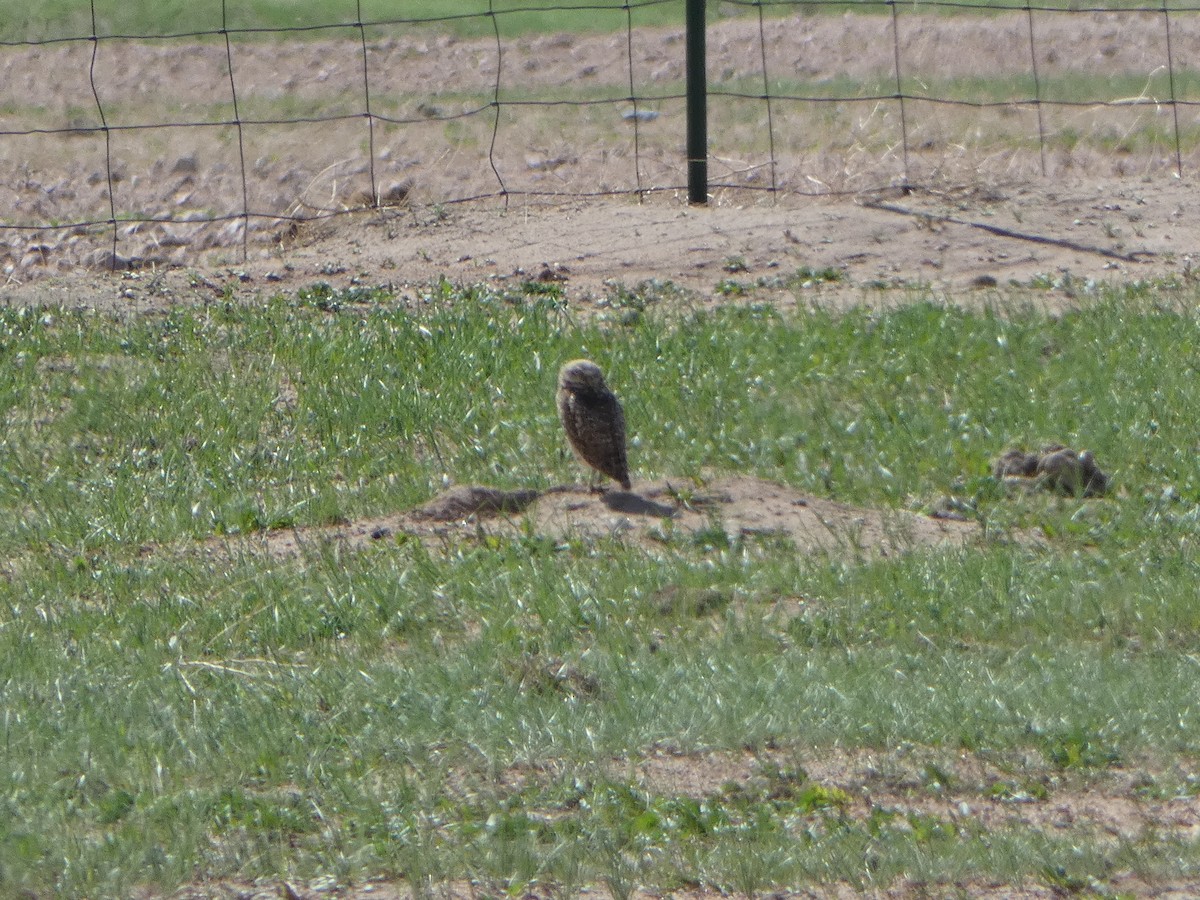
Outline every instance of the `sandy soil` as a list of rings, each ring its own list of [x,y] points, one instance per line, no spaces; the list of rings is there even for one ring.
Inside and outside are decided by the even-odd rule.
[[[286,243],[248,261],[151,268],[126,273],[80,272],[25,281],[13,278],[0,290],[0,301],[12,305],[67,305],[145,313],[171,305],[240,297],[251,299],[322,283],[338,286],[385,286],[413,296],[416,287],[443,277],[459,282],[518,286],[522,281],[553,279],[580,309],[601,308],[618,287],[668,281],[694,294],[697,302],[727,301],[741,295],[785,304],[906,302],[910,294],[880,288],[926,286],[937,296],[961,303],[994,301],[992,287],[1064,280],[1123,281],[1171,276],[1190,278],[1200,249],[1200,221],[1186,213],[1200,202],[1200,185],[1164,180],[1107,179],[909,192],[889,191],[842,199],[809,198],[748,205],[722,194],[706,207],[688,206],[682,198],[658,196],[641,203],[626,199],[567,201],[551,205],[486,201],[434,210],[426,207],[372,212],[306,225]],[[835,284],[795,277],[797,271],[830,269],[840,274]],[[1041,294],[1047,306],[1068,301],[1068,292]],[[741,287],[731,299],[729,282]]]
[[[893,555],[925,545],[960,546],[986,538],[979,524],[951,514],[922,515],[900,510],[880,511],[802,495],[786,487],[748,476],[724,476],[697,486],[690,479],[678,478],[658,484],[635,484],[632,491],[591,492],[585,486],[562,486],[543,491],[502,491],[482,486],[456,487],[415,510],[334,526],[285,529],[210,541],[210,549],[237,555],[257,551],[281,558],[293,557],[321,544],[333,543],[352,550],[402,533],[439,543],[476,540],[486,534],[518,536],[531,524],[536,533],[563,539],[617,538],[653,549],[680,539],[690,542],[719,522],[728,539],[782,538],[795,544],[799,552],[866,558]]]

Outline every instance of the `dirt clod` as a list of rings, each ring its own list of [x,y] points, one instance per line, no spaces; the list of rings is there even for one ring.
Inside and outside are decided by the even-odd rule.
[[[480,515],[484,516],[508,513],[512,514],[521,512],[540,497],[540,492],[532,489],[510,491],[480,486],[464,486],[454,488],[442,494],[427,504],[414,511],[414,517],[446,522],[459,520]]]

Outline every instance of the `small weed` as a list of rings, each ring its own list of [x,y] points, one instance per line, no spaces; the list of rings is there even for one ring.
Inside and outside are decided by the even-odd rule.
[[[286,514],[267,514],[258,504],[240,502],[214,522],[214,531],[221,535],[250,534],[256,532],[290,527],[295,524],[294,518]]]
[[[921,776],[922,784],[929,790],[939,793],[953,789],[955,780],[951,773],[935,763],[929,763],[922,769]]]
[[[809,782],[803,785],[793,798],[799,811],[806,813],[824,810],[843,810],[849,805],[851,798],[844,790],[834,787],[829,787]]]
[[[1063,769],[1107,767],[1120,764],[1121,758],[1120,752],[1083,729],[1076,728],[1067,731],[1042,735],[1041,739],[1047,756],[1056,767]]]
[[[795,289],[804,289],[823,284],[832,284],[841,283],[845,278],[845,273],[840,269],[833,267],[816,268],[808,266],[801,266],[790,276],[786,280],[786,286]]]
[[[1060,864],[1043,868],[1041,874],[1043,881],[1054,890],[1056,894],[1063,896],[1093,896],[1092,891],[1094,882],[1090,878],[1073,874]]]
[[[566,297],[561,283],[554,281],[531,280],[522,282],[520,286],[520,293],[528,297],[543,298],[560,304]]]
[[[300,303],[308,305],[325,312],[336,312],[341,309],[342,303],[338,292],[327,283],[320,282],[298,290],[296,296]]]
[[[994,781],[986,790],[986,794],[989,798],[1001,801],[1017,803],[1030,802],[1039,802],[1047,800],[1051,794],[1043,781],[1032,779],[1025,779],[1020,781],[1006,780]]]
[[[749,293],[751,286],[744,282],[733,279],[723,279],[714,286],[715,293],[725,297],[739,297],[744,296]]]
[[[690,295],[686,290],[670,280],[653,279],[640,282],[631,288],[618,281],[606,281],[606,301],[611,307],[621,310],[633,310],[642,312],[657,304],[668,302],[690,302]]]
[[[721,522],[713,521],[708,526],[693,532],[692,543],[695,547],[707,550],[729,549],[734,542]]]

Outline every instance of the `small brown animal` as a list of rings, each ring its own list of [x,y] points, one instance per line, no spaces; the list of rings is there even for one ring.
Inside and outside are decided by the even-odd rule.
[[[1039,460],[1038,455],[1014,448],[1004,453],[993,465],[993,476],[999,480],[1006,476],[1033,477],[1036,473]]]
[[[561,367],[558,377],[557,403],[560,420],[573,451],[580,461],[617,482],[626,490],[631,489],[627,458],[624,415],[620,402],[607,385],[601,369],[589,359],[572,360]]]
[[[1036,476],[1049,487],[1060,492],[1071,495],[1093,496],[1102,494],[1108,489],[1108,476],[1097,468],[1092,452],[1085,450],[1079,453],[1069,448],[1062,447],[1051,449],[1037,462]]]
[[[993,466],[993,476],[1009,483],[1019,483],[1031,488],[1043,488],[1071,495],[1096,496],[1104,494],[1109,486],[1109,476],[1098,468],[1090,451],[1077,452],[1060,444],[1051,444],[1036,452],[1026,452],[1020,449],[1011,449],[996,460]]]

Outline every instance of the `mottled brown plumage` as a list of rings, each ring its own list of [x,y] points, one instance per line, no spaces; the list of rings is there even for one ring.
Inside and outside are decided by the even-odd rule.
[[[560,419],[571,447],[580,461],[616,481],[627,491],[631,488],[627,459],[623,410],[617,398],[607,386],[601,369],[590,360],[574,360],[561,367],[558,379],[557,402]]]

